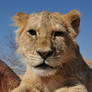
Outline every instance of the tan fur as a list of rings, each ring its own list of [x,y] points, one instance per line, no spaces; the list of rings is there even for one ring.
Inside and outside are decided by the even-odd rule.
[[[91,69],[92,69],[92,61],[88,60],[85,59],[86,62]]]
[[[21,54],[24,58],[24,61],[27,65],[27,69],[23,79],[19,87],[13,90],[12,92],[92,92],[92,70],[87,66],[82,57],[80,54],[78,46],[75,40],[75,37],[78,35],[79,31],[80,19],[80,15],[76,10],[72,10],[72,11],[66,14],[61,14],[56,12],[52,13],[45,11],[37,13],[31,14],[18,13],[17,15],[13,17],[13,19],[15,23],[14,25],[18,26],[20,28],[15,32],[17,33],[16,37],[16,41],[18,46],[17,52]],[[53,49],[51,48],[55,49],[54,54],[53,54],[44,61],[43,62],[43,58],[37,53],[37,51],[41,51],[45,52],[50,51]],[[44,62],[53,68],[40,69],[35,67],[42,64]],[[36,33],[33,35],[29,33],[29,30],[35,30]],[[62,32],[60,36],[54,34],[58,32]]]

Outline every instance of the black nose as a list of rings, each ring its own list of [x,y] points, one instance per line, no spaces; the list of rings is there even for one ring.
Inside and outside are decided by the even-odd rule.
[[[42,51],[37,51],[37,52],[43,59],[47,59],[46,58],[51,56],[53,53],[53,51],[44,51],[46,52]]]

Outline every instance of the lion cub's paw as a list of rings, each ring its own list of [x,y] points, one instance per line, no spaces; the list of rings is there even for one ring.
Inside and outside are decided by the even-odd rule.
[[[61,88],[55,91],[56,92],[88,92],[85,86],[83,85],[76,85],[78,86],[68,87]]]
[[[31,89],[23,88],[17,88],[12,91],[10,92],[43,92],[41,91],[40,90],[35,88]]]
[[[40,83],[33,83],[33,86],[31,83],[30,85],[26,84],[21,85],[10,92],[44,92],[41,90],[43,90],[41,85],[38,84]]]

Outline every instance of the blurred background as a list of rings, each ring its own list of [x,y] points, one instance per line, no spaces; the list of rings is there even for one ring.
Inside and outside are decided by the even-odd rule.
[[[80,33],[76,39],[78,44],[79,44],[81,53],[83,57],[87,60],[91,61],[92,59],[92,0],[0,0],[0,58],[6,62],[15,72],[24,72],[25,68],[21,62],[22,61],[20,57],[20,56],[15,54],[16,48],[15,37],[14,30],[18,29],[17,28],[10,25],[13,23],[11,19],[11,17],[15,15],[18,12],[32,13],[46,10],[47,11],[54,12],[56,11],[61,13],[62,14],[68,13],[70,11],[74,9],[78,10],[80,13],[81,18],[80,29]]]

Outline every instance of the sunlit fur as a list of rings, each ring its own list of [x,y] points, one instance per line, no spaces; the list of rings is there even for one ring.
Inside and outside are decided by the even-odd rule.
[[[16,26],[20,28],[16,31],[16,42],[18,47],[17,52],[18,53],[19,53],[24,57],[24,61],[27,65],[27,69],[22,82],[20,86],[13,91],[11,92],[26,92],[27,89],[28,91],[29,92],[92,92],[92,71],[88,67],[82,58],[80,54],[78,46],[75,40],[75,39],[79,32],[80,18],[80,14],[76,10],[72,10],[72,11],[66,14],[61,14],[56,12],[52,13],[46,11],[38,12],[40,13],[28,14],[30,15],[22,13],[15,14],[17,15],[13,17],[15,27]],[[49,51],[53,48],[55,48],[55,50],[54,54],[53,54],[45,60],[45,63],[54,68],[40,69],[34,67],[43,63],[43,59],[41,57],[37,52],[39,50],[44,52]],[[58,31],[64,33],[63,35],[54,37],[54,33]],[[32,35],[28,33],[29,29],[30,31],[31,29],[36,31],[36,35]],[[39,86],[37,85],[38,83],[39,85]],[[35,90],[37,91],[32,91]]]

